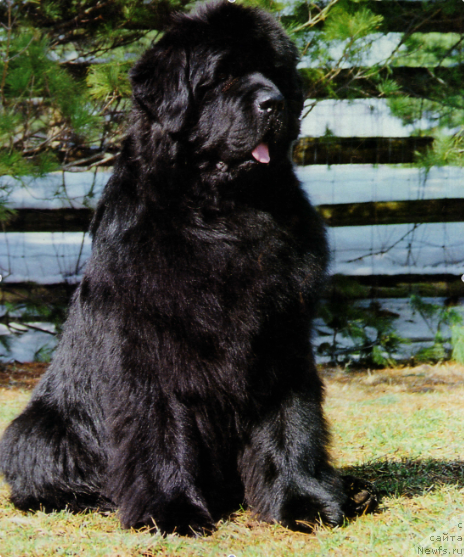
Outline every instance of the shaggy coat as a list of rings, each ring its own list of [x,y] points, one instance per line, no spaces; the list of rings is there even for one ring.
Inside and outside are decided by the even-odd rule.
[[[297,69],[297,51],[278,23],[264,12],[225,2],[202,6],[190,15],[177,15],[172,26],[132,69],[133,105],[128,132],[113,174],[106,187],[91,226],[94,247],[83,279],[74,296],[63,335],[53,361],[22,414],[9,426],[1,443],[0,467],[11,488],[11,499],[19,509],[118,509],[123,527],[156,526],[163,532],[191,533],[211,530],[219,517],[245,501],[261,519],[296,527],[297,520],[312,521],[320,514],[329,524],[340,524],[354,504],[348,495],[348,484],[330,466],[327,451],[328,434],[321,407],[322,386],[314,365],[311,343],[311,320],[326,277],[327,249],[323,224],[301,189],[287,155],[297,135],[303,100]]]

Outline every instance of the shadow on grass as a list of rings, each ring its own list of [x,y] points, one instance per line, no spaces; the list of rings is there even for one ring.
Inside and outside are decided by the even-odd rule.
[[[460,488],[464,488],[464,461],[443,461],[434,459],[418,460],[402,459],[397,461],[391,460],[375,460],[359,466],[345,467],[340,471],[344,474],[350,474],[373,482],[380,497],[406,497],[410,498],[428,493],[443,485],[454,485]]]

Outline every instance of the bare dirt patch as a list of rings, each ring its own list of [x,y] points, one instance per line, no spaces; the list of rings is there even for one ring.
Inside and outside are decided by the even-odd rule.
[[[464,387],[464,366],[451,362],[433,365],[423,364],[419,366],[391,368],[376,370],[364,370],[348,371],[338,368],[323,368],[322,374],[326,382],[360,387],[364,390],[374,390],[378,393],[390,391],[416,393],[435,391],[443,392],[458,387]]]
[[[45,363],[33,362],[31,363],[22,363],[0,364],[0,388],[21,389],[30,390],[34,388],[42,375],[46,370],[49,364]]]
[[[377,370],[362,370],[348,371],[341,368],[320,367],[321,373],[326,383],[331,383],[356,386],[370,390],[383,391],[393,387],[395,391],[421,392],[434,391],[444,391],[454,387],[464,387],[464,365],[450,362],[433,365],[425,364],[413,367],[407,367],[389,368]],[[41,376],[46,370],[49,364],[36,362],[0,364],[0,387],[7,388],[13,388],[30,390],[34,388]]]

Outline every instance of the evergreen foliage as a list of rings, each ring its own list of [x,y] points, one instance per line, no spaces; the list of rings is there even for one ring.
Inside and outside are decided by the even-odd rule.
[[[356,281],[348,277],[338,275],[333,278],[332,288],[321,308],[320,315],[324,322],[332,331],[332,341],[320,344],[318,351],[320,355],[328,357],[331,364],[336,365],[360,365],[374,367],[384,367],[395,364],[394,356],[402,344],[408,343],[407,339],[401,337],[395,330],[395,321],[399,316],[383,308],[377,300],[372,300],[368,305],[356,299],[362,294],[362,289]]]
[[[409,340],[400,336],[395,330],[395,322],[400,316],[382,307],[378,300],[372,300],[366,304],[366,300],[358,299],[364,295],[362,287],[352,278],[336,275],[333,279],[332,288],[321,308],[320,315],[325,325],[330,329],[332,336],[331,342],[324,342],[318,348],[318,354],[327,357],[332,365],[383,367],[394,365],[399,361],[403,346],[412,344]],[[414,293],[409,300],[410,307],[424,322],[433,340],[432,344],[416,350],[410,358],[413,363],[433,362],[437,363],[451,358],[457,362],[464,363],[464,330],[462,315],[456,308],[429,301]]]
[[[410,303],[413,311],[418,313],[422,317],[434,339],[432,346],[423,348],[416,352],[413,359],[417,362],[439,362],[447,359],[451,356],[457,361],[463,362],[464,346],[464,330],[461,326],[462,321],[462,317],[455,308],[429,302],[416,294],[410,297]],[[448,332],[444,331],[446,327]]]
[[[6,0],[0,4],[0,41],[1,49],[0,72],[0,173],[17,177],[43,174],[61,168],[97,165],[116,151],[121,132],[122,118],[130,92],[126,75],[132,61],[165,24],[170,11],[184,7],[185,1],[159,1],[148,3],[142,0],[126,2],[118,0],[94,0],[66,2],[23,0]]]
[[[451,327],[452,339],[452,345],[453,347],[451,356],[454,361],[464,364],[464,326],[456,324]]]

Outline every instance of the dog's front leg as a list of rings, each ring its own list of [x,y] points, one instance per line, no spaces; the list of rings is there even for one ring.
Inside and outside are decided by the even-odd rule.
[[[246,501],[262,520],[278,522],[293,529],[305,528],[308,523],[313,523],[318,516],[330,524],[335,525],[342,523],[344,516],[343,507],[347,498],[342,480],[329,464],[326,448],[327,434],[325,422],[320,409],[319,393],[309,390],[290,390],[257,420],[250,429],[245,447],[239,463],[244,484]]]
[[[162,532],[177,532],[184,535],[195,535],[210,531],[215,527],[205,500],[198,485],[198,450],[195,430],[187,409],[172,396],[166,397],[145,391],[130,394],[113,413],[110,426],[112,447],[109,474],[109,491],[119,510],[121,522],[124,527],[156,526]]]

